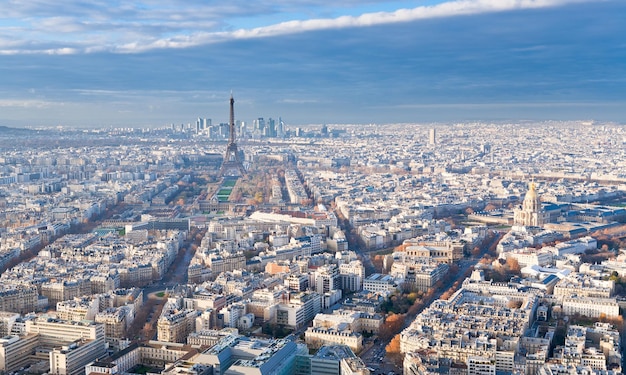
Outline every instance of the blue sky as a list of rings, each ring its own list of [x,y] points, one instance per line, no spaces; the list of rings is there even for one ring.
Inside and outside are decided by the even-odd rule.
[[[228,99],[231,89],[235,93],[237,120],[251,121],[255,117],[280,117],[289,125],[320,123],[379,123],[402,122],[496,121],[534,119],[591,119],[624,122],[626,111],[626,21],[626,2],[614,0],[482,0],[422,1],[344,0],[337,6],[326,0],[144,1],[27,1],[11,0],[0,3],[0,125],[17,126],[59,125],[85,127],[119,126],[134,127],[194,122],[199,115],[221,123],[228,120]]]

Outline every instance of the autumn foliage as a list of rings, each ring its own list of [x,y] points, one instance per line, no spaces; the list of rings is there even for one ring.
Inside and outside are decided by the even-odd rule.
[[[405,314],[394,314],[392,313],[387,316],[379,332],[379,337],[383,340],[387,340],[389,339],[402,330],[404,324]]]
[[[487,206],[482,210],[487,212],[489,211],[493,211],[493,210],[497,209],[497,205],[496,207],[494,204],[490,203],[489,204],[485,205]]]
[[[400,352],[400,333],[397,333],[391,340],[387,345],[385,349],[388,354],[399,354]]]

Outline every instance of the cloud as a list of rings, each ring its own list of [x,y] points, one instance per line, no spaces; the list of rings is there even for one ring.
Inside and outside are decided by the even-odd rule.
[[[343,16],[335,18],[302,20],[294,20],[267,26],[250,29],[240,29],[230,32],[201,33],[157,40],[148,44],[133,43],[121,46],[117,51],[122,52],[141,52],[157,48],[182,48],[218,42],[230,39],[247,39],[263,37],[267,37],[322,30],[373,26],[394,23],[402,23],[427,19],[460,16],[518,10],[560,6],[565,4],[585,2],[585,0],[457,0],[430,6],[421,6],[410,9],[401,9],[391,12],[382,12],[368,13],[357,16]]]
[[[322,8],[319,13],[338,11],[325,1],[313,0],[300,2],[278,1],[237,1],[215,4],[210,2],[194,1],[183,4],[164,0],[147,3],[93,1],[89,3],[74,1],[60,3],[49,1],[24,2],[13,0],[6,5],[0,5],[0,20],[11,26],[0,27],[0,54],[6,55],[21,54],[91,53],[107,51],[117,53],[138,53],[158,49],[180,49],[239,39],[259,38],[322,30],[363,27],[428,19],[558,6],[591,0],[454,0],[433,5],[328,18],[296,19],[318,7]],[[237,18],[254,18],[272,20],[272,15],[277,19],[291,17],[291,20],[253,28],[233,28]],[[343,5],[355,7],[361,2],[351,1]]]
[[[44,100],[18,99],[0,99],[0,107],[11,108],[38,108],[36,109],[48,108],[56,106],[63,105],[63,102],[49,101]]]
[[[227,99],[231,88],[235,91],[237,118],[246,121],[259,117],[281,117],[289,123],[354,122],[399,122],[428,120],[543,117],[548,118],[569,117],[607,119],[624,118],[623,106],[601,104],[622,102],[626,55],[623,38],[626,28],[620,17],[626,10],[626,5],[623,1],[599,2],[543,7],[506,12],[488,11],[452,18],[430,16],[409,21],[416,14],[399,12],[393,20],[361,28],[375,19],[388,19],[389,15],[358,21],[360,16],[323,19],[331,22],[320,25],[291,25],[236,38],[233,31],[210,32],[198,30],[188,34],[126,43],[127,53],[110,53],[111,45],[93,43],[92,53],[68,50],[58,43],[32,43],[28,46],[49,54],[0,56],[1,98],[13,100],[14,108],[4,102],[0,116],[0,122],[38,119],[37,123],[141,125],[190,122],[199,116],[227,122]],[[36,109],[37,102],[52,102],[48,107]],[[56,102],[65,104],[60,110]]]
[[[77,54],[80,50],[76,48],[66,47],[62,47],[58,48],[38,49],[34,50],[10,49],[4,49],[0,50],[0,55],[31,55],[35,54],[42,55],[70,55]]]
[[[393,12],[383,12],[369,13],[358,16],[344,16],[332,19],[314,19],[302,21],[289,21],[270,26],[256,28],[248,30],[244,29],[238,30],[231,34],[236,38],[247,38],[280,35],[298,32],[354,27],[362,27],[393,23],[414,21],[424,19],[458,16],[507,11],[521,9],[529,9],[562,5],[576,1],[560,0],[458,0],[431,6],[422,6],[411,9],[400,9]]]
[[[552,101],[548,102],[515,102],[493,103],[448,103],[430,104],[418,103],[389,106],[383,107],[387,109],[440,109],[444,110],[457,109],[464,109],[487,110],[505,108],[550,108],[589,107],[617,107],[625,105],[623,101],[601,102],[587,102],[583,101],[569,102]]]

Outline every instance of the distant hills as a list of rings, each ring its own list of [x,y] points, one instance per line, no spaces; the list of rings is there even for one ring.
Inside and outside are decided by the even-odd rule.
[[[33,132],[33,130],[20,128],[14,128],[0,125],[0,136],[13,135],[19,135],[28,134]]]

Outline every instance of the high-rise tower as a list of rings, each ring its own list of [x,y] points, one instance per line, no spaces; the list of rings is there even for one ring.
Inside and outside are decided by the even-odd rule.
[[[234,111],[234,99],[231,93],[230,102],[230,116],[229,129],[230,131],[229,140],[223,162],[220,171],[220,176],[240,176],[246,173],[243,165],[238,147],[236,143]]]
[[[429,131],[429,143],[430,145],[434,145],[437,143],[436,134],[436,130],[435,128],[431,128]]]

